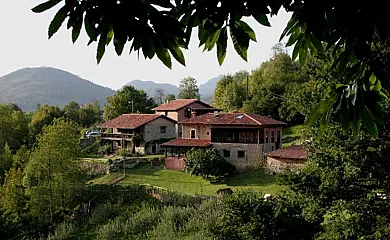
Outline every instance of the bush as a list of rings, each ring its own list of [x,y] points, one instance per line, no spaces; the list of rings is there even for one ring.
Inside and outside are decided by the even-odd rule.
[[[129,150],[122,148],[120,148],[117,152],[118,155],[128,157],[134,156],[133,155]]]
[[[79,239],[79,233],[77,229],[73,224],[66,222],[61,222],[55,229],[54,234],[49,234],[48,238],[46,239],[51,240],[64,240]]]
[[[232,174],[235,170],[235,166],[224,160],[217,150],[213,149],[192,149],[187,155],[185,162],[185,168],[190,174],[195,175],[200,175],[206,178],[212,176],[223,176],[228,174]]]
[[[98,148],[97,153],[101,155],[107,155],[113,152],[112,147],[110,144],[105,144],[103,145],[102,145]]]

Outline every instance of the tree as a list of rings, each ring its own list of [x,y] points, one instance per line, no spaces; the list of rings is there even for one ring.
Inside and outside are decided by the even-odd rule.
[[[73,122],[79,123],[79,119],[80,115],[79,113],[80,105],[74,101],[72,101],[63,107],[64,116],[70,120],[75,121]]]
[[[6,144],[9,146],[12,151],[15,151],[23,145],[27,143],[28,137],[28,120],[25,114],[17,109],[15,109],[13,105],[4,104],[0,104],[0,155]]]
[[[223,176],[226,174],[231,174],[235,171],[235,167],[231,164],[222,158],[222,156],[214,149],[194,149],[187,153],[185,164],[185,168],[190,174],[195,175],[200,175],[206,178],[212,176]]]
[[[155,90],[155,95],[154,97],[156,104],[160,105],[160,104],[164,103],[165,94],[163,89],[162,88],[158,88],[156,89]]]
[[[50,125],[53,121],[53,120],[57,118],[62,118],[63,114],[62,110],[57,106],[51,106],[44,104],[46,105],[41,105],[37,110],[32,116],[29,126],[30,133],[33,139],[39,134],[40,134],[44,126]]]
[[[4,180],[4,175],[12,166],[13,160],[13,156],[11,150],[8,145],[9,144],[5,144],[4,149],[1,149],[0,154],[0,187]]]
[[[93,125],[93,124],[100,123],[103,121],[103,114],[104,112],[100,107],[97,101],[96,101],[92,103],[89,103],[83,106],[78,110],[79,114],[79,122],[80,126],[87,127],[89,127]]]
[[[246,71],[239,71],[233,75],[224,75],[217,83],[215,91],[214,89],[213,102],[213,106],[223,109],[229,112],[238,110],[242,108],[243,104],[246,99],[246,78],[249,77],[249,73]]]
[[[277,14],[282,7],[293,15],[280,38],[289,37],[287,45],[291,46],[295,44],[293,54],[294,61],[299,55],[300,64],[304,64],[308,55],[318,52],[334,51],[336,59],[334,66],[339,71],[339,77],[345,80],[343,84],[336,87],[313,115],[312,119],[322,116],[324,124],[328,122],[332,111],[342,110],[348,112],[343,117],[355,134],[359,132],[361,123],[371,127],[373,134],[377,125],[382,123],[383,110],[377,104],[390,86],[389,76],[388,51],[384,50],[390,37],[390,31],[385,24],[390,20],[386,8],[386,3],[382,1],[372,2],[363,1],[347,5],[343,2],[331,1],[324,1],[319,4],[314,4],[310,1],[302,1],[298,2],[289,0],[260,2],[247,0],[233,1],[204,1],[200,0],[156,1],[137,1],[130,5],[125,1],[79,1],[50,0],[33,8],[36,13],[45,11],[61,3],[62,6],[55,16],[49,27],[49,37],[56,33],[64,21],[68,18],[68,29],[72,28],[72,40],[77,41],[83,22],[91,43],[98,40],[97,59],[99,63],[104,54],[106,45],[112,42],[118,55],[122,54],[125,44],[131,43],[131,50],[142,51],[144,57],[150,59],[156,56],[171,69],[171,55],[184,66],[185,60],[181,48],[188,48],[193,28],[198,28],[200,45],[206,50],[210,51],[216,47],[218,60],[221,65],[225,58],[229,31],[235,51],[246,61],[250,41],[256,41],[256,36],[253,30],[243,19],[251,16],[264,26],[270,26],[267,14]],[[348,12],[344,9],[348,5]]]
[[[200,99],[199,88],[198,88],[196,79],[195,79],[191,77],[187,77],[180,80],[178,99]]]
[[[294,113],[290,111],[289,105],[295,104],[288,97],[291,93],[292,95],[301,87],[304,82],[308,81],[308,75],[300,69],[299,65],[295,62],[293,62],[289,55],[285,53],[282,49],[275,48],[276,51],[274,56],[268,61],[262,63],[259,68],[253,71],[249,84],[250,100],[246,101],[243,106],[243,110],[247,112],[257,113],[266,116],[287,121],[299,119],[300,113],[296,111]]]
[[[37,140],[37,147],[32,151],[30,159],[26,167],[24,181],[29,199],[29,204],[31,212],[42,220],[52,222],[55,211],[62,208],[71,207],[74,194],[85,185],[85,175],[78,161],[78,157],[80,156],[79,133],[76,125],[63,119],[57,119],[50,125],[44,127],[42,133]]]
[[[169,102],[176,99],[174,94],[167,94],[164,100],[164,102]]]
[[[23,185],[23,180],[24,174],[23,169],[17,168],[11,168],[6,174],[4,183],[1,194],[1,206],[7,213],[16,214],[20,214],[23,210],[27,201],[25,193],[25,188]]]
[[[154,112],[151,109],[156,106],[156,105],[153,99],[148,97],[147,93],[145,91],[136,89],[132,86],[124,86],[121,90],[117,91],[116,95],[107,98],[107,105],[105,105],[105,114],[104,118],[107,120],[112,119],[126,113],[150,113]]]

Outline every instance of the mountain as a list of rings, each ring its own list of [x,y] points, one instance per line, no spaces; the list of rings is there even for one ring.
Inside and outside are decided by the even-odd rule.
[[[113,90],[93,83],[68,72],[56,68],[40,67],[38,68],[24,68],[6,75],[0,78],[0,102],[11,102],[16,104],[25,111],[32,111],[36,109],[38,104],[60,105],[60,108],[71,101],[74,101],[80,104],[85,104],[97,100],[102,107],[106,102],[106,97],[114,95],[116,92]]]
[[[145,91],[149,96],[150,97],[154,97],[155,95],[156,89],[160,88],[164,90],[165,95],[169,94],[173,94],[176,96],[178,95],[179,89],[177,86],[171,84],[165,83],[157,83],[153,81],[146,81],[137,79],[129,82],[124,85],[130,85],[136,88],[137,89],[141,89]],[[211,102],[214,90],[218,81],[220,80],[222,76],[220,74],[219,76],[212,78],[205,83],[200,85],[199,86],[199,92],[201,96],[201,100],[202,100],[208,103]]]
[[[219,75],[219,76],[209,79],[206,83],[199,85],[199,91],[201,96],[201,100],[205,102],[210,104],[212,102],[213,98],[214,91],[216,87],[217,83],[222,77],[222,75]]]
[[[215,89],[218,81],[222,78],[222,75],[219,75],[219,76],[209,79],[206,83],[199,85],[199,91],[201,95],[213,95]]]
[[[171,84],[165,83],[157,83],[153,81],[146,81],[137,79],[129,82],[124,85],[130,86],[130,85],[136,88],[136,89],[143,90],[147,93],[149,97],[154,97],[156,92],[155,93],[156,89],[160,88],[164,90],[165,95],[170,94],[174,94],[176,97],[180,89],[176,86]]]

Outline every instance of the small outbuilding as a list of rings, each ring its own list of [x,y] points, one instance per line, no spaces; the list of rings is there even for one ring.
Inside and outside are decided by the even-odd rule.
[[[303,146],[299,145],[294,145],[287,147],[283,148],[267,153],[267,159],[265,168],[268,174],[278,173],[282,171],[294,171],[302,168],[306,164],[308,157],[308,152]]]

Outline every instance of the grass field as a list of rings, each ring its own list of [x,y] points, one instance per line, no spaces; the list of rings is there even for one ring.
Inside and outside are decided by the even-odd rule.
[[[296,126],[285,128],[284,128],[282,133],[283,139],[283,147],[289,146],[294,144],[298,144],[303,140],[302,137],[303,131],[305,127],[304,125],[296,125]]]
[[[210,195],[215,195],[218,189],[229,187],[234,191],[240,189],[250,189],[264,193],[275,194],[279,192],[283,188],[276,184],[273,176],[265,175],[262,169],[251,169],[244,173],[238,173],[226,179],[226,184],[213,184],[199,176],[191,176],[187,173],[179,171],[169,170],[162,167],[153,167],[149,164],[143,163],[132,169],[126,170],[126,177],[117,184],[147,184],[187,194]],[[112,173],[92,181],[96,184],[106,184],[114,181],[124,174],[122,173]]]

